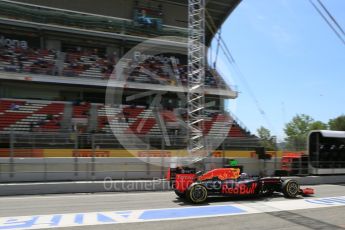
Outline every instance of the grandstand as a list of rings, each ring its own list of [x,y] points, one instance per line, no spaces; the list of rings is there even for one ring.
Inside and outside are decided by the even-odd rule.
[[[2,134],[18,133],[26,135],[50,132],[58,135],[72,133],[86,137],[95,134],[103,135],[104,148],[110,147],[106,143],[113,132],[118,135],[133,134],[137,136],[165,143],[171,149],[185,147],[186,143],[176,141],[168,144],[162,137],[165,132],[177,139],[186,135],[186,128],[180,125],[185,122],[185,110],[176,94],[186,93],[187,75],[186,56],[179,53],[164,52],[159,56],[153,56],[142,59],[135,57],[124,64],[126,87],[122,85],[116,86],[123,91],[123,97],[134,97],[130,102],[125,100],[114,110],[109,118],[105,102],[107,81],[117,79],[114,67],[125,54],[135,46],[149,38],[172,35],[186,37],[188,33],[187,27],[187,1],[182,0],[176,1],[157,0],[153,1],[105,1],[79,0],[71,1],[53,0],[49,1],[31,0],[12,1],[0,0],[0,130]],[[206,111],[204,122],[204,134],[211,137],[225,137],[228,143],[243,139],[257,140],[234,116],[225,111],[224,100],[236,99],[237,93],[232,86],[228,86],[217,71],[209,67],[205,75],[206,102],[215,102]],[[214,25],[218,28],[241,0],[209,0],[206,7]],[[152,100],[151,96],[135,98],[136,94],[142,94],[147,91],[168,92],[163,96],[159,108],[150,106]],[[206,33],[206,44],[210,44],[213,37],[212,31],[208,29]],[[94,148],[86,141],[77,147]],[[52,146],[57,147],[59,142],[52,141]],[[224,133],[224,126],[230,127]],[[97,146],[102,146],[101,141]]]

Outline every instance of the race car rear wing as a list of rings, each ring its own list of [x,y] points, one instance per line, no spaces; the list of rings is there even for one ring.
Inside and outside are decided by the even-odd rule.
[[[195,180],[197,176],[196,174],[196,170],[195,168],[183,167],[179,167],[175,168],[170,168],[166,179],[169,180],[170,184],[170,186],[174,189],[181,191],[181,192],[186,190],[190,184],[192,184]]]
[[[176,174],[196,174],[196,170],[195,168],[183,167],[178,167],[176,168],[169,168],[168,174],[166,179],[172,181],[176,179]]]

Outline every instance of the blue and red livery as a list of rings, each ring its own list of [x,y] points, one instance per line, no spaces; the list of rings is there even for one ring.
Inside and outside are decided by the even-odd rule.
[[[282,193],[286,198],[294,198],[300,195],[306,196],[314,194],[314,190],[310,188],[301,189],[297,181],[290,179],[284,179],[276,177],[250,177],[243,173],[241,174],[239,168],[222,168],[214,169],[205,173],[196,173],[195,169],[184,167],[174,168],[169,170],[169,179],[175,192],[179,197],[184,198],[193,203],[202,203],[210,196],[244,197],[247,196],[268,196],[276,192]]]

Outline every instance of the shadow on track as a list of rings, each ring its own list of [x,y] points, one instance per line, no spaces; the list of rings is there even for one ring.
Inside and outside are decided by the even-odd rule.
[[[208,197],[206,201],[207,202],[205,202],[201,204],[194,204],[184,199],[177,197],[176,198],[173,202],[181,206],[205,206],[223,202],[229,202],[229,204],[231,204],[230,202],[243,203],[252,202],[267,201],[271,201],[278,198],[283,198],[284,196],[283,195],[278,193],[274,193],[273,195],[264,197],[258,197],[254,196],[248,197],[227,197],[219,196]],[[298,197],[296,198],[284,198],[287,199],[303,199],[303,197]]]
[[[335,225],[316,219],[312,218],[302,215],[292,212],[286,211],[281,211],[279,212],[275,212],[265,213],[267,214],[277,218],[284,219],[282,220],[288,221],[297,225],[303,226],[307,228],[318,230],[344,230],[344,228],[339,226]]]

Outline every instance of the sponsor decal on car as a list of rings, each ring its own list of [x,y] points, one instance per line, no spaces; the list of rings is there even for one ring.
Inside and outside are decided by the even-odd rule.
[[[182,180],[180,181],[187,180],[194,180],[196,176],[194,175],[196,174],[177,174],[176,176],[176,180]]]
[[[239,177],[240,173],[240,169],[238,168],[217,168],[219,169],[214,169],[206,173],[199,177],[199,180],[203,181],[206,180],[212,179],[216,177],[220,180],[233,179],[235,179]]]
[[[183,192],[194,182],[196,175],[194,174],[177,174],[176,176],[176,180],[175,189],[176,189],[181,192]]]
[[[234,187],[228,187],[228,185],[227,184],[223,184],[222,187],[222,193],[225,194],[243,195],[246,195],[255,194],[256,186],[257,188],[257,183],[253,183],[250,185],[242,184],[238,184]]]

